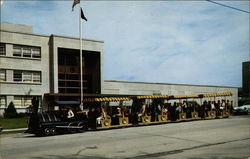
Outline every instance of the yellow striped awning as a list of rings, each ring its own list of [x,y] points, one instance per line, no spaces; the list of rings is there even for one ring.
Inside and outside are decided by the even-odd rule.
[[[144,95],[142,96],[137,96],[137,99],[158,99],[156,98],[161,99],[159,98],[164,99],[165,99],[169,97],[168,95]]]
[[[200,98],[200,95],[205,98],[210,97],[230,96],[234,95],[230,92],[220,92],[222,93],[217,93],[199,94],[181,95],[175,95],[171,96],[167,95],[150,95],[134,96],[135,97],[138,99],[177,99],[194,98]],[[84,102],[104,102],[121,101],[128,101],[132,100],[133,97],[103,97],[99,98],[84,98]]]
[[[213,97],[226,96],[230,96],[234,95],[230,92],[223,92],[221,93],[215,93],[203,94],[203,97]]]
[[[192,94],[188,95],[174,95],[173,98],[176,99],[189,98],[196,98],[200,97],[196,94]]]
[[[109,102],[114,101],[128,101],[132,99],[129,97],[104,97],[102,98],[86,98],[82,101],[87,102],[106,102],[111,101]]]

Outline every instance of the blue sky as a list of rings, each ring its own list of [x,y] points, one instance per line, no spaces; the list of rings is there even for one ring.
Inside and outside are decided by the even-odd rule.
[[[170,83],[213,85],[220,85],[242,87],[242,62],[249,60],[250,52],[249,43],[249,14],[224,7],[205,1],[96,1],[82,1],[81,5],[89,22],[83,22],[83,34],[84,38],[96,39],[104,41],[104,79],[109,80],[117,80]],[[71,9],[73,1],[10,1],[5,0],[1,8],[1,21],[19,24],[32,25],[34,33],[49,34],[54,34],[78,37],[79,33],[78,5],[73,13]],[[221,3],[249,11],[249,1],[219,1]]]

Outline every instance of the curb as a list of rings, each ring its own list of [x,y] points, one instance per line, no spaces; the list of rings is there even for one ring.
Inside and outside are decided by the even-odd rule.
[[[21,131],[29,129],[27,128],[18,128],[16,129],[4,129],[0,132],[8,132]]]

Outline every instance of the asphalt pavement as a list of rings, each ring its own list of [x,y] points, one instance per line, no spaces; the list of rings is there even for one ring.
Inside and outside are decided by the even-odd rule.
[[[137,159],[152,158],[163,159],[167,158],[174,159],[241,159],[247,159],[250,155],[250,118],[249,114],[244,116],[235,116],[225,119],[205,120],[186,122],[147,126],[134,127],[99,131],[91,131],[83,133],[61,135],[45,137],[38,137],[28,134],[20,134],[16,136],[0,137],[0,159],[85,159],[97,159],[118,158],[126,159],[130,158]]]

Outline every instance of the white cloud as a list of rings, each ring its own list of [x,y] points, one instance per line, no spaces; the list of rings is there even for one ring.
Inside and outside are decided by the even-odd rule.
[[[241,86],[241,63],[249,59],[249,14],[243,13],[207,2],[175,1],[105,1],[85,1],[81,4],[84,9],[88,22],[84,23],[84,37],[93,39],[104,40],[105,62],[105,79],[118,80],[124,80],[177,83]],[[17,2],[6,2],[6,7],[3,7],[2,17],[6,21],[26,24],[34,26],[34,31],[39,33],[78,36],[78,13],[76,8],[74,12],[71,12],[72,2],[57,1],[49,2],[36,1],[38,2]],[[224,2],[226,4],[247,10],[247,2]]]

